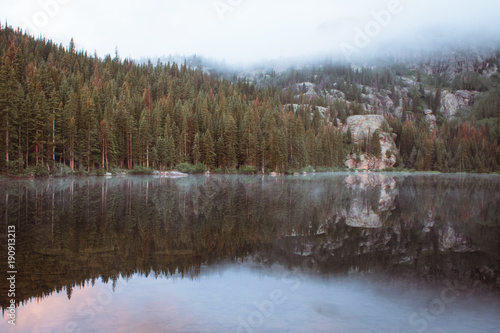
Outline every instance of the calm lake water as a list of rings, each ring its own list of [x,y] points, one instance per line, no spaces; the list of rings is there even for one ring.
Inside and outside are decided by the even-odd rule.
[[[0,279],[1,332],[500,332],[500,176],[476,175],[437,175],[336,173],[293,176],[192,176],[176,179],[148,177],[76,178],[29,180],[0,179]],[[15,226],[15,278],[16,326],[8,324],[9,316],[7,238],[8,226]]]

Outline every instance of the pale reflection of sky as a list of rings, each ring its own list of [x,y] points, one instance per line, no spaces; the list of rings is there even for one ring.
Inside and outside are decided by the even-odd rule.
[[[360,276],[324,280],[292,272],[285,272],[282,268],[258,270],[247,267],[228,266],[222,269],[213,270],[194,279],[135,276],[127,281],[119,280],[115,292],[111,292],[111,284],[96,282],[95,287],[74,288],[71,300],[67,298],[65,291],[50,296],[40,301],[33,301],[18,309],[16,327],[7,325],[5,316],[0,323],[0,332],[218,332],[255,332],[418,332],[496,332],[500,327],[500,300],[491,294],[487,300],[478,292],[461,293],[458,298],[446,304],[437,316],[422,314],[425,309],[432,311],[432,304],[437,304],[446,285],[436,286],[432,289],[414,288],[411,283],[386,279],[378,280]]]

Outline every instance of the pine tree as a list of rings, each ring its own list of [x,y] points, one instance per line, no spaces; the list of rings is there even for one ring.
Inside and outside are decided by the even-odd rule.
[[[151,115],[148,109],[144,109],[141,115],[141,119],[139,125],[139,133],[138,133],[140,144],[141,160],[143,165],[145,164],[147,168],[149,168],[150,162],[150,148],[151,136],[150,119]]]
[[[176,166],[177,160],[177,155],[176,151],[175,142],[172,135],[170,135],[166,141],[166,145],[167,149],[166,148],[167,153],[166,158],[167,165],[171,168],[173,168],[175,164]]]
[[[436,160],[435,165],[435,169],[444,172],[446,171],[445,164],[446,153],[445,150],[445,143],[443,139],[437,139],[435,143]]]
[[[50,121],[52,122],[51,135],[51,141],[49,145],[50,146],[52,163],[55,163],[56,157],[55,159],[56,139],[56,120],[57,114],[61,113],[62,104],[60,100],[59,94],[55,88],[53,88],[48,102],[50,109]]]
[[[381,145],[380,141],[379,132],[377,129],[372,135],[370,139],[370,149],[369,149],[371,154],[376,157],[379,158],[381,157]]]
[[[160,170],[161,169],[165,169],[167,166],[169,162],[169,156],[167,141],[164,137],[159,137],[156,142],[155,149],[156,147],[158,161]]]
[[[256,165],[257,159],[257,149],[256,151],[258,140],[258,126],[255,115],[252,109],[248,108],[243,119],[242,133],[241,152],[242,158],[244,163],[248,165]]]
[[[72,117],[69,119],[68,128],[69,149],[69,162],[71,170],[75,170],[75,139],[77,130],[76,129],[76,124],[75,119],[76,118]]]
[[[346,134],[346,142],[349,146],[350,145],[353,143],[352,134],[350,127],[348,127]]]
[[[108,154],[109,148],[109,136],[107,123],[105,119],[103,119],[100,123],[100,129],[99,136],[101,144],[101,155],[102,159],[101,162],[101,166],[107,170],[109,170],[109,157],[108,159],[109,153]]]
[[[202,138],[203,144],[204,155],[202,156],[202,160],[208,169],[214,168],[215,158],[216,155],[212,135],[209,129],[207,129]]]
[[[236,124],[232,116],[228,115],[223,115],[224,128],[223,142],[225,149],[225,158],[224,165],[229,168],[235,168],[237,160],[236,159],[236,146],[237,148],[236,137],[237,131]]]
[[[193,162],[195,165],[198,164],[201,155],[200,154],[200,143],[201,145],[200,137],[199,133],[196,133],[193,144],[192,154],[192,158]]]
[[[292,160],[293,165],[298,168],[306,166],[308,162],[307,155],[307,150],[305,142],[305,133],[303,124],[301,118],[297,117],[295,122],[293,138],[292,144],[293,146],[294,156]]]
[[[39,81],[36,86],[36,90],[34,98],[34,106],[33,110],[34,116],[34,125],[33,129],[34,135],[32,143],[35,145],[35,165],[38,165],[40,163],[44,164],[44,145],[47,141],[48,130],[49,130],[51,123],[46,100],[45,99],[45,95],[42,89]],[[47,124],[50,124],[48,127]]]
[[[405,122],[402,129],[402,132],[400,144],[400,152],[403,157],[404,160],[408,160],[412,152],[416,138],[416,131],[414,127],[412,126],[410,122]]]
[[[424,148],[424,166],[425,170],[432,170],[434,166],[435,160],[435,148],[434,143],[432,137],[425,138],[423,150]]]
[[[8,165],[10,161],[11,142],[14,137],[15,139],[15,131],[18,115],[16,101],[20,100],[17,96],[18,90],[16,86],[15,73],[11,65],[8,57],[5,54],[0,60],[0,114],[1,122],[0,127],[3,133],[2,137],[4,142],[4,151],[5,161]]]
[[[439,88],[437,88],[433,102],[432,107],[432,111],[433,109],[434,114],[438,114],[439,110],[440,110],[441,102],[441,89]]]
[[[288,149],[287,136],[284,129],[278,129],[278,130],[276,134],[276,153],[277,157],[276,162],[276,171],[280,170],[284,171],[287,169],[288,165],[287,161],[288,159]]]

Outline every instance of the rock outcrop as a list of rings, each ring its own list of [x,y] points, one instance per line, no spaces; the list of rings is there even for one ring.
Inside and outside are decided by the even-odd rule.
[[[310,82],[303,82],[296,84],[294,87],[294,92],[297,94],[296,97],[299,97],[302,92],[303,96],[306,100],[313,101],[318,98],[319,98],[318,92],[316,90],[320,91],[319,90],[315,84]]]
[[[437,124],[436,120],[436,116],[434,115],[432,110],[428,109],[429,110],[425,110],[424,112],[426,116],[425,121],[428,124],[430,132],[431,131],[433,131]]]
[[[382,170],[387,168],[392,167],[396,164],[397,160],[396,156],[393,154],[389,157],[383,154],[380,158],[367,156],[366,154],[362,154],[359,158],[356,154],[348,154],[345,163],[346,167],[350,169],[367,170]]]
[[[458,110],[469,107],[474,104],[475,98],[480,92],[475,91],[459,90],[454,93],[443,91],[441,95],[441,106],[440,110],[444,117],[448,119],[454,117]]]
[[[159,177],[166,178],[175,178],[186,177],[189,175],[186,173],[184,173],[176,171],[161,171],[159,175]]]
[[[347,124],[350,129],[352,134],[352,138],[357,141],[357,140],[362,139],[378,130],[381,130],[384,120],[383,116],[379,115],[358,115],[356,116],[352,116],[347,118]]]
[[[357,143],[371,136],[376,131],[378,131],[381,148],[381,157],[369,156],[363,153],[359,156],[354,153],[352,154],[348,154],[345,163],[348,168],[352,168],[364,170],[379,170],[394,166],[396,162],[396,155],[398,151],[394,139],[393,134],[382,131],[384,120],[383,116],[379,115],[359,115],[357,116],[352,116],[347,118],[347,126],[351,132],[352,138],[356,144]]]
[[[364,110],[368,112],[380,114],[389,113],[393,113],[395,109],[394,103],[392,99],[385,93],[372,93],[368,94],[361,94],[362,99],[366,102],[363,105]]]
[[[494,69],[494,63],[490,63],[490,59],[495,56],[495,50],[491,48],[485,47],[480,49],[476,48],[460,51],[458,50],[450,53],[449,50],[442,50],[441,54],[437,53],[428,54],[425,60],[422,61],[418,64],[409,65],[410,68],[418,70],[428,75],[445,74],[452,79],[457,75],[466,72],[481,72],[490,69]]]

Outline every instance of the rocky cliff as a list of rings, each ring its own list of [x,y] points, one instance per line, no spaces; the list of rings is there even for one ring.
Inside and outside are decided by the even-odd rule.
[[[469,107],[473,105],[476,97],[480,93],[476,91],[458,90],[455,93],[444,91],[441,94],[441,106],[440,111],[445,118],[449,119],[455,116],[458,110]]]
[[[347,127],[351,130],[352,139],[356,144],[369,137],[375,132],[378,131],[381,148],[381,157],[377,157],[365,154],[360,154],[359,156],[355,153],[348,154],[345,163],[346,167],[364,170],[379,170],[394,166],[396,162],[396,155],[398,152],[394,139],[395,134],[389,133],[383,131],[384,118],[380,115],[360,115],[356,116],[347,117]]]
[[[413,69],[417,70],[428,75],[447,75],[451,80],[457,75],[466,72],[479,72],[491,70],[495,70],[495,64],[491,60],[495,55],[495,50],[492,48],[484,48],[480,49],[476,48],[469,48],[471,49],[457,50],[453,51],[449,50],[443,50],[441,54],[437,53],[431,53],[417,61],[413,60],[408,62],[408,66]]]

